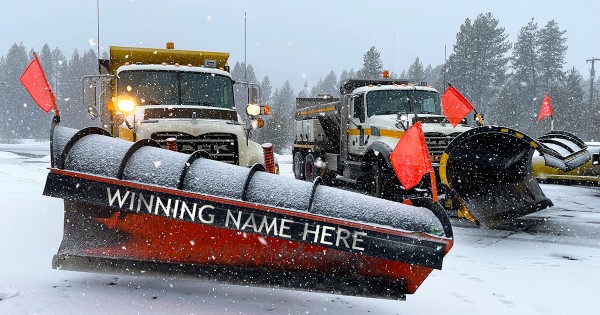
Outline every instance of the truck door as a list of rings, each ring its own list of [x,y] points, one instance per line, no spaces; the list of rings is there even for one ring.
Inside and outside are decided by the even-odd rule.
[[[366,141],[368,136],[368,128],[365,123],[366,119],[365,102],[364,100],[365,94],[356,94],[351,99],[352,104],[350,114],[350,121],[348,127],[348,150],[350,154],[357,154],[361,155],[364,154]]]

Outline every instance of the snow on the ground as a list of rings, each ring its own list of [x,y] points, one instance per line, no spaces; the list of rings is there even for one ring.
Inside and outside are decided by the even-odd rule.
[[[303,314],[582,314],[597,313],[600,297],[600,187],[542,185],[544,190],[556,206],[522,218],[518,224],[499,230],[484,230],[454,219],[455,245],[445,259],[443,270],[435,270],[418,291],[404,302],[265,288],[257,288],[196,281],[188,281],[146,277],[119,276],[52,270],[50,261],[57,250],[62,237],[62,200],[41,196],[49,163],[46,144],[27,143],[22,145],[0,145],[0,314]],[[282,176],[292,177],[291,155],[278,156]]]

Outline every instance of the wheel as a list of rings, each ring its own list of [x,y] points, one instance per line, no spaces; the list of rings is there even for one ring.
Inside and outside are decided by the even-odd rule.
[[[313,154],[309,152],[306,156],[304,166],[304,178],[305,180],[310,182],[314,181],[315,178],[317,174],[317,168],[315,165],[315,158]]]
[[[304,170],[305,168],[305,161],[304,154],[300,151],[296,151],[293,157],[293,169],[295,178],[300,180],[304,180],[305,178]]]
[[[367,190],[369,193],[371,195],[378,198],[383,198],[385,194],[384,193],[385,189],[384,188],[386,180],[385,181],[384,170],[382,169],[381,162],[377,160],[372,162],[366,178]]]

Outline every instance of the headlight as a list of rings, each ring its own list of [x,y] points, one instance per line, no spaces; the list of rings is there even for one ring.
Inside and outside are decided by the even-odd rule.
[[[249,116],[255,116],[260,115],[261,111],[260,105],[254,104],[248,104],[246,108],[246,111]]]
[[[134,110],[135,106],[135,105],[134,101],[128,99],[118,100],[118,110],[124,113],[128,113]]]

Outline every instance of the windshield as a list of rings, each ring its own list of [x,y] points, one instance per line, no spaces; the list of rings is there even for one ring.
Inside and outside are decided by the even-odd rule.
[[[166,71],[122,71],[118,77],[117,90],[119,97],[125,96],[133,98],[136,103],[140,105],[198,105],[231,109],[234,108],[233,91],[232,81],[229,77],[207,73]]]
[[[367,116],[403,113],[424,114],[434,114],[441,115],[441,110],[438,92],[429,91],[411,90],[381,90],[377,91],[371,91],[366,94],[367,108]]]

